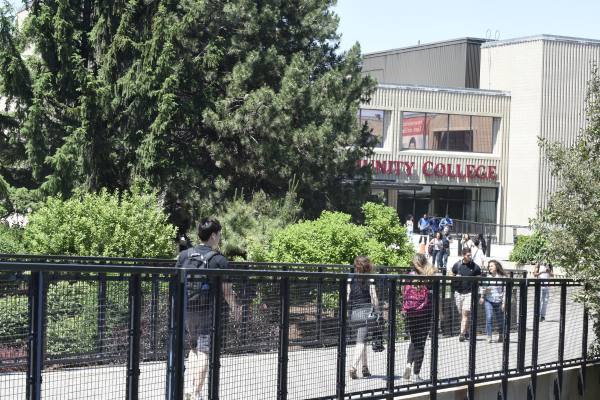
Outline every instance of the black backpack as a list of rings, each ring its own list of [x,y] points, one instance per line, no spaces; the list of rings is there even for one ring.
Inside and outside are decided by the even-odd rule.
[[[188,278],[187,292],[188,302],[188,307],[192,307],[195,308],[208,306],[210,295],[210,283],[205,275],[191,274]],[[210,261],[218,252],[211,250],[203,254],[198,251],[198,248],[194,247],[187,250],[187,257],[182,264],[182,268],[197,269],[207,269]]]

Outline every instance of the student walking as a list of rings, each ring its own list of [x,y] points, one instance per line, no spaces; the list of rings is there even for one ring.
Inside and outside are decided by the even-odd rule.
[[[468,335],[469,319],[471,311],[472,281],[463,280],[452,280],[452,287],[454,291],[455,304],[461,317],[461,324],[460,328],[459,341],[464,342]],[[480,276],[481,274],[481,268],[471,260],[471,252],[469,248],[463,248],[462,253],[462,259],[454,264],[452,268],[452,274],[457,277]]]
[[[402,310],[405,315],[405,324],[410,340],[407,357],[407,362],[403,376],[404,379],[410,380],[412,372],[415,381],[419,382],[423,380],[420,376],[420,372],[424,357],[424,350],[427,338],[431,330],[432,322],[432,304],[430,291],[428,285],[421,283],[409,283],[404,286],[402,291],[403,295],[403,306]],[[422,254],[417,254],[413,257],[410,275],[418,275],[429,276],[435,274],[435,269],[427,260],[426,256]]]
[[[379,307],[374,280],[356,276],[348,281],[347,299],[351,312],[351,325],[356,331],[356,345],[349,374],[351,379],[358,379],[357,370],[362,361],[362,376],[367,377],[371,376],[368,366],[367,352],[368,326],[368,320],[369,314],[373,311],[378,311]],[[358,275],[371,273],[373,266],[367,256],[357,256],[354,261],[355,273]]]
[[[186,300],[186,330],[192,346],[188,358],[192,380],[193,391],[185,394],[186,400],[203,400],[203,388],[208,370],[210,345],[210,332],[212,328],[212,309],[210,295],[210,284],[193,276],[188,285]],[[229,267],[228,261],[218,250],[221,238],[221,226],[217,218],[202,218],[198,228],[198,234],[201,244],[183,251],[178,255],[176,268],[186,268],[191,270],[207,268],[214,269],[225,269]],[[233,291],[231,282],[223,282],[222,287],[223,298],[228,305],[235,318],[239,318],[240,307]]]
[[[541,285],[540,310],[540,320],[541,322],[545,321],[547,307],[549,300],[549,286],[543,282]],[[542,279],[549,279],[554,277],[552,265],[550,264],[546,265],[537,263],[534,269],[533,274],[535,278]]]
[[[485,307],[486,317],[486,329],[488,344],[493,342],[492,333],[493,335],[493,319],[495,318],[499,334],[498,341],[500,344],[503,340],[504,318],[504,313],[506,298],[505,287],[501,284],[492,284],[480,287],[480,291],[481,297],[479,301]],[[489,272],[489,277],[506,277],[506,275],[501,264],[495,260],[490,260],[488,264]]]
[[[429,242],[428,246],[432,249],[431,252],[432,259],[431,262],[435,267],[436,263],[438,267],[442,267],[442,259],[443,255],[442,253],[444,249],[443,242],[442,233],[438,231],[435,235]]]

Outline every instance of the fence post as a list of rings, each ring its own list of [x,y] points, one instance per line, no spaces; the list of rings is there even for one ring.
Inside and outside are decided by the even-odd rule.
[[[288,393],[287,385],[288,371],[289,332],[289,314],[290,304],[289,281],[289,277],[282,277],[280,283],[280,310],[279,333],[278,365],[277,398],[279,400],[286,400]]]
[[[588,332],[589,312],[588,307],[584,305],[583,316],[583,323],[582,346],[582,360],[579,373],[578,382],[579,392],[582,397],[584,395],[585,389],[587,357],[588,353]],[[587,283],[584,287],[584,290],[588,291],[588,286]]]
[[[432,305],[432,311],[433,327],[431,333],[431,361],[430,376],[432,388],[430,391],[430,400],[436,400],[437,396],[438,364],[438,341],[439,329],[438,329],[440,310],[440,281],[436,279],[433,283],[433,291],[432,296],[433,300]]]
[[[487,245],[486,252],[485,256],[489,258],[491,253],[492,235],[488,233],[487,238]]]
[[[216,276],[212,278],[211,289],[212,311],[212,326],[210,338],[210,357],[208,383],[208,400],[219,400],[220,370],[221,333],[222,295],[222,280],[220,276]]]
[[[502,374],[502,398],[503,400],[507,399],[509,366],[510,334],[511,325],[512,305],[512,294],[513,288],[512,271],[511,274],[511,280],[507,281],[506,285],[505,294],[504,314],[503,335],[503,345]]]
[[[540,312],[540,299],[541,287],[540,280],[536,279],[534,289],[534,306],[533,321],[532,344],[532,352],[531,359],[532,363],[531,370],[531,382],[533,394],[534,398],[535,398],[537,391],[537,372],[538,368],[537,364],[538,360],[539,334]]]
[[[30,400],[39,400],[41,397],[41,386],[43,362],[44,328],[44,297],[45,277],[43,272],[32,272],[29,285],[29,323],[28,358],[27,385],[26,397]]]
[[[97,293],[98,311],[97,319],[98,331],[97,347],[96,351],[99,353],[102,353],[104,348],[105,343],[106,317],[106,298],[107,288],[106,273],[99,273],[98,276],[98,295]]]
[[[184,327],[186,315],[185,310],[186,304],[186,297],[187,275],[185,270],[179,270],[177,274],[172,276],[169,283],[169,335],[167,359],[167,379],[166,383],[167,391],[167,400],[182,400],[184,395],[184,369],[185,365],[184,352],[184,347],[185,331]]]
[[[478,303],[478,298],[479,280],[473,279],[471,286],[471,321],[469,343],[469,361],[468,374],[469,378],[468,387],[468,400],[474,400],[475,396],[474,384],[476,368],[476,361],[477,325]]]
[[[242,277],[241,294],[240,292],[241,300],[241,330],[240,334],[241,338],[241,345],[246,346],[248,342],[248,325],[250,313],[249,311],[250,307],[250,298],[248,288],[249,281],[248,277]]]
[[[517,369],[519,373],[524,373],[525,353],[526,328],[527,314],[528,280],[523,280],[519,286],[519,313],[518,332],[517,355]]]
[[[322,289],[323,281],[320,277],[317,282],[317,293],[316,316],[316,326],[317,342],[319,345],[323,345],[322,338],[322,318],[323,302]],[[323,272],[323,268],[319,265],[318,270],[319,273]]]
[[[150,326],[151,324],[150,333],[150,341],[152,357],[153,361],[158,359],[157,353],[158,343],[158,319],[159,289],[158,274],[151,274],[151,297]]]
[[[564,351],[565,344],[566,312],[566,303],[567,287],[565,282],[561,282],[560,301],[560,312],[559,333],[559,337],[558,360],[559,364],[557,373],[558,377],[559,387],[562,391],[563,383]]]
[[[140,347],[141,325],[141,287],[140,274],[131,274],[129,278],[128,303],[129,309],[128,311],[129,317],[128,347],[127,368],[127,389],[126,398],[129,400],[137,400],[138,396],[140,369]]]
[[[392,279],[389,280],[388,307],[388,336],[387,340],[388,344],[387,353],[387,389],[390,394],[394,393],[395,379],[395,353],[396,351],[395,347],[396,332],[396,314],[397,292],[397,280]]]
[[[339,287],[339,310],[338,315],[339,321],[338,344],[337,367],[336,392],[336,398],[339,400],[344,400],[345,390],[345,374],[346,354],[347,310],[347,282],[340,278]]]

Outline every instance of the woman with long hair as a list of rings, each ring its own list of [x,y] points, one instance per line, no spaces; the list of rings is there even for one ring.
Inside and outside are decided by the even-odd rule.
[[[499,334],[498,341],[500,344],[503,340],[504,316],[503,314],[505,306],[505,302],[506,298],[504,285],[500,284],[492,284],[488,285],[482,285],[480,288],[480,292],[481,296],[479,302],[485,306],[486,318],[486,331],[489,344],[493,342],[492,334],[493,332],[493,319],[495,318]],[[488,263],[488,268],[489,272],[488,277],[506,277],[506,274],[500,262],[491,259]]]
[[[362,361],[362,376],[367,377],[371,376],[368,366],[367,353],[367,349],[368,329],[367,320],[372,310],[377,311],[379,307],[374,280],[356,276],[348,281],[347,299],[351,312],[351,316],[350,320],[353,327],[356,328],[356,345],[351,367],[349,373],[351,379],[358,379],[357,370]],[[356,256],[354,263],[355,272],[357,275],[364,274],[368,274],[372,272],[373,266],[368,257],[364,256]]]
[[[424,350],[427,338],[431,330],[432,322],[432,304],[430,291],[428,285],[421,283],[413,283],[410,280],[403,288],[403,312],[405,315],[405,326],[410,339],[405,370],[403,375],[404,379],[410,379],[413,372],[414,380],[418,382],[423,380],[420,376],[420,372],[424,357]],[[422,254],[417,254],[413,257],[410,274],[414,275],[429,276],[434,275],[436,271],[435,267],[429,263],[426,256]]]
[[[442,234],[439,230],[438,232],[436,232],[434,237],[430,240],[429,245],[432,249],[432,253],[431,254],[432,258],[431,262],[435,267],[436,263],[439,268],[442,262],[443,254],[442,252],[444,251]]]

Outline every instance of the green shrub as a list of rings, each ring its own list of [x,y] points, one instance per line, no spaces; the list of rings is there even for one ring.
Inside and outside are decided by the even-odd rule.
[[[97,317],[98,313],[97,294],[97,284],[82,282],[73,283],[66,281],[61,281],[49,284],[47,295],[47,311],[48,315],[47,330],[47,351],[49,355],[54,356],[69,354],[76,354],[90,352],[95,350],[97,335]]]
[[[125,257],[172,257],[174,253],[175,228],[166,222],[168,218],[157,203],[155,196],[144,194],[111,194],[106,191],[96,194],[85,194],[63,201],[57,198],[49,198],[42,208],[32,214],[23,236],[26,248],[29,252],[39,254],[56,254],[90,256]]]
[[[509,256],[509,260],[517,263],[524,264],[539,261],[542,259],[545,246],[545,239],[540,233],[535,232],[531,235],[521,235],[517,237],[517,241]]]
[[[271,199],[262,191],[254,194],[251,200],[247,201],[241,196],[225,203],[222,211],[216,214],[223,226],[223,236],[221,248],[224,254],[231,258],[238,258],[256,261],[265,261],[266,246],[275,231],[295,222],[300,211],[300,203],[297,199],[294,191],[290,190],[284,199]]]
[[[325,264],[351,264],[357,255],[368,255],[372,262],[379,265],[393,265],[398,266],[407,265],[413,251],[407,244],[404,228],[399,226],[399,220],[390,214],[396,212],[388,207],[367,203],[363,208],[365,212],[365,225],[352,224],[350,215],[338,212],[324,211],[318,219],[313,221],[305,221],[290,225],[274,234],[266,256],[268,261]]]
[[[91,313],[82,313],[82,315],[65,317],[58,319],[49,319],[47,329],[47,353],[51,356],[58,356],[74,354],[78,354],[94,352],[96,348],[96,339],[98,334],[95,314]]]
[[[26,296],[8,296],[0,298],[0,338],[7,340],[16,345],[22,345],[27,341],[28,329],[28,300]]]
[[[5,225],[0,223],[0,253],[9,254],[14,254],[23,253],[22,235],[23,231],[19,228],[10,228]]]

